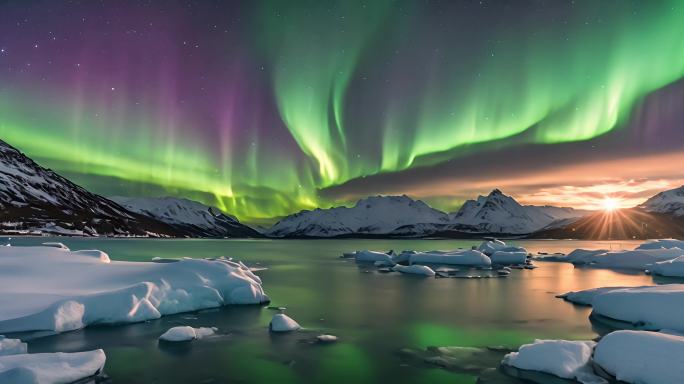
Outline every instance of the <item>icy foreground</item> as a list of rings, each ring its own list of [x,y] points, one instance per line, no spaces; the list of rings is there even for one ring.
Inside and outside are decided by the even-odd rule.
[[[54,384],[69,383],[96,375],[103,370],[106,358],[103,350],[73,353],[48,353],[26,354],[26,344],[16,339],[4,339],[0,335],[0,362],[0,383],[27,384]],[[3,348],[9,345],[13,347],[11,349]]]
[[[138,322],[157,318],[164,315],[234,304],[256,304],[270,301],[261,286],[261,280],[243,265],[223,259],[210,260],[182,259],[175,262],[132,262],[110,261],[103,251],[73,251],[51,247],[0,247],[0,333],[28,331],[47,331],[62,332],[79,329],[89,325]]]
[[[656,332],[638,331],[616,331],[605,336],[597,343],[589,341],[537,340],[532,344],[523,345],[518,351],[506,355],[501,363],[505,367],[513,367],[518,369],[548,373],[561,378],[572,379],[585,384],[593,384],[613,382],[617,379],[621,382],[637,384],[678,384],[684,382],[684,337]],[[516,371],[507,371],[515,376]]]

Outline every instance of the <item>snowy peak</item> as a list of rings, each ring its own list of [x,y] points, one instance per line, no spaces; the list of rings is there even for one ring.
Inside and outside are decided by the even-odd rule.
[[[638,207],[648,212],[651,212],[669,214],[676,216],[684,216],[684,186],[678,188],[662,192],[650,198]]]
[[[453,224],[465,225],[477,227],[482,232],[495,233],[525,234],[534,232],[543,228],[558,220],[564,220],[582,217],[586,212],[578,211],[571,208],[564,208],[549,206],[525,206],[520,204],[513,198],[506,195],[498,189],[494,189],[486,196],[480,196],[475,200],[468,200],[452,217]]]
[[[182,230],[188,231],[191,236],[216,237],[260,237],[256,231],[240,223],[235,217],[228,215],[217,209],[189,199],[170,197],[133,198],[128,197],[111,197],[111,199],[129,210],[163,222]]]
[[[405,195],[401,196],[373,196],[359,200],[352,208],[338,207],[327,209],[318,209],[310,211],[303,211],[285,218],[277,223],[267,231],[267,235],[275,237],[332,237],[359,234],[366,235],[376,235],[387,234],[397,228],[402,226],[423,223],[448,223],[448,214],[432,208],[422,201],[412,199]]]
[[[118,236],[141,235],[176,235],[171,228],[161,223],[130,212],[116,203],[89,192],[52,171],[42,167],[13,147],[0,140],[0,214],[2,218],[0,225],[0,232],[25,234],[30,233],[34,234],[45,233],[68,235],[114,235]]]

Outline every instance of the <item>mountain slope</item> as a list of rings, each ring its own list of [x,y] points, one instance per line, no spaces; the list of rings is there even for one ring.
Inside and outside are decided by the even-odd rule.
[[[668,214],[679,217],[684,216],[684,186],[659,193],[649,199],[639,206],[643,210],[648,212]]]
[[[128,211],[119,205],[103,197],[89,192],[52,171],[42,167],[0,139],[0,216],[2,220],[0,224],[0,232],[9,233],[46,233],[72,235],[155,236],[159,235],[174,236],[178,233],[168,225]]]
[[[452,223],[472,227],[478,232],[491,233],[526,234],[537,231],[558,220],[566,220],[577,219],[583,216],[588,212],[573,209],[549,206],[525,206],[520,204],[513,198],[504,194],[499,189],[495,189],[486,196],[480,196],[475,200],[468,200],[451,218]]]
[[[165,223],[170,225],[182,232],[188,232],[191,236],[208,237],[263,237],[257,231],[241,223],[234,217],[227,215],[216,208],[207,206],[198,202],[186,199],[173,197],[147,198],[111,197],[111,199],[129,210]]]
[[[422,223],[448,223],[448,214],[432,208],[420,200],[415,200],[405,196],[375,196],[359,200],[353,208],[337,207],[329,209],[318,209],[310,211],[303,211],[280,220],[265,233],[268,237],[332,237],[356,235],[384,235],[401,226]]]

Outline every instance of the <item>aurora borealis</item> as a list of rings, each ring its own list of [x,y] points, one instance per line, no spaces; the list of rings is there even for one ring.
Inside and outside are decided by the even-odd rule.
[[[463,199],[499,186],[526,202],[592,206],[572,199],[573,191],[598,195],[643,186],[635,194],[682,183],[684,172],[672,164],[684,160],[684,7],[680,1],[353,1],[31,1],[0,2],[0,137],[42,163],[102,195],[177,195],[218,206],[246,221],[262,221],[306,209],[346,203],[373,193],[405,193],[422,198],[444,209],[454,209]]]

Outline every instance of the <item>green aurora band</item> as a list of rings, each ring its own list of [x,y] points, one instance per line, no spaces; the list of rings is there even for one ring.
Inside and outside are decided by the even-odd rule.
[[[137,194],[162,193],[180,195],[213,204],[247,221],[260,221],[304,209],[350,203],[320,198],[320,190],[359,178],[433,164],[457,158],[463,148],[487,142],[508,145],[524,143],[547,144],[589,140],[626,125],[635,107],[645,96],[684,77],[684,4],[678,1],[640,2],[579,2],[575,6],[565,5],[557,16],[565,20],[537,20],[540,14],[532,11],[520,18],[486,15],[475,23],[468,11],[432,18],[433,11],[413,2],[310,2],[303,12],[301,2],[262,2],[255,6],[242,37],[250,48],[236,47],[247,62],[263,63],[265,94],[273,100],[280,126],[259,120],[260,109],[222,125],[221,118],[198,120],[158,98],[169,91],[150,92],[136,108],[126,97],[73,91],[62,94],[61,88],[0,78],[0,137],[56,171],[85,176],[77,180],[89,186],[85,175],[116,180]],[[152,87],[160,90],[173,74],[153,81]],[[236,97],[230,111],[249,108]],[[220,105],[215,111],[217,116],[227,113]],[[445,33],[441,20],[450,23]],[[239,96],[248,85],[234,92]]]

